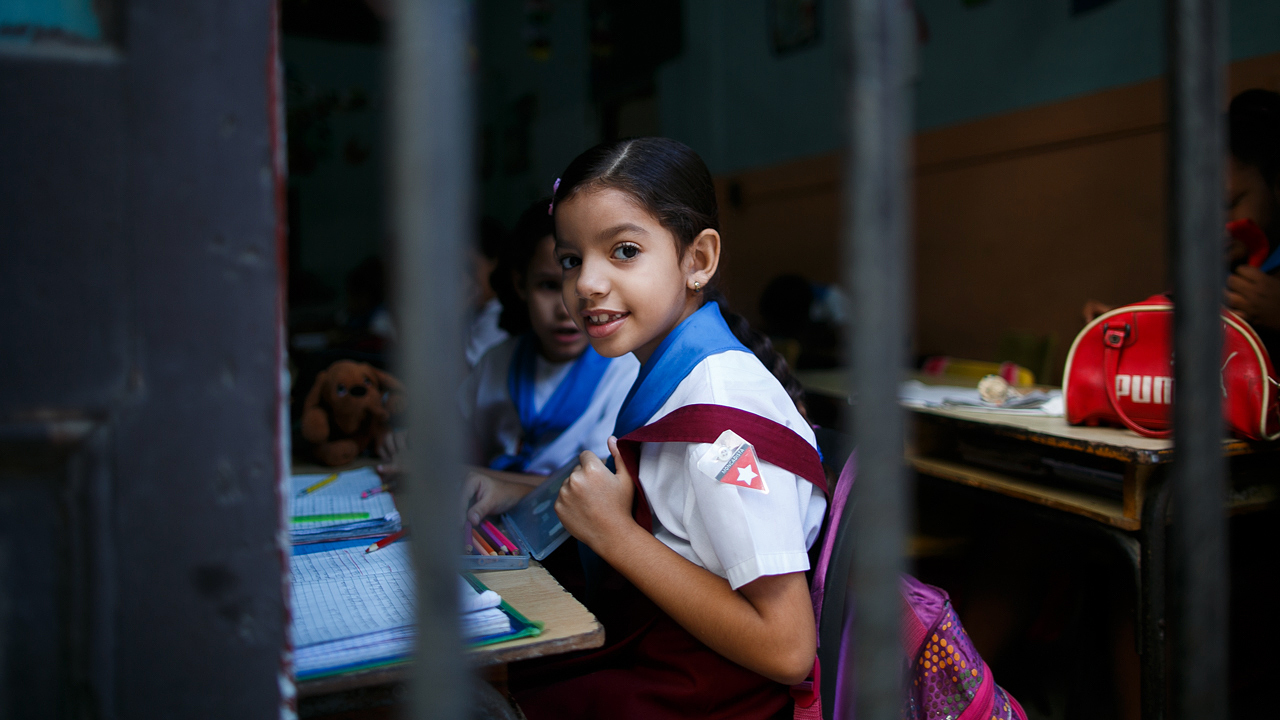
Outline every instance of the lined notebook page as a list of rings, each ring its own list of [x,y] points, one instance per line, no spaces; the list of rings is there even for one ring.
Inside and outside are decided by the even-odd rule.
[[[356,513],[367,513],[370,520],[380,519],[396,510],[391,493],[383,492],[361,499],[361,492],[380,487],[381,480],[372,467],[367,467],[341,473],[338,479],[314,492],[298,498],[298,492],[329,476],[321,474],[294,475],[291,479],[288,510],[290,517]],[[316,528],[336,525],[351,524],[351,520],[309,522],[293,527]]]
[[[413,578],[406,543],[400,542],[368,554],[360,548],[350,548],[291,557],[290,564],[293,592],[295,645],[300,647],[357,635],[412,625],[414,621]]]

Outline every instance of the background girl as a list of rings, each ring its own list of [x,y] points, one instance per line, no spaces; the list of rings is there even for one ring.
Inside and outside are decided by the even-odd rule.
[[[805,679],[815,655],[815,623],[805,574],[826,506],[825,495],[811,482],[775,463],[820,469],[813,434],[802,413],[799,388],[765,338],[717,303],[714,289],[721,249],[715,191],[707,168],[693,151],[672,139],[642,138],[601,145],[582,154],[567,168],[555,194],[556,256],[564,273],[563,302],[596,351],[606,357],[636,356],[644,365],[619,414],[615,433],[619,438],[676,412],[708,405],[745,411],[750,422],[712,429],[711,439],[726,429],[748,435],[746,425],[765,424],[780,430],[790,442],[787,454],[756,446],[761,460],[747,469],[750,483],[762,476],[767,490],[724,483],[698,468],[714,447],[708,442],[645,442],[629,460],[611,437],[612,468],[588,452],[561,490],[556,509],[565,527],[585,547],[587,602],[606,624],[607,649],[577,660],[512,668],[512,690],[528,717],[771,717],[790,708],[787,686]],[[594,570],[590,561],[596,553],[608,565]],[[633,474],[638,470],[640,493],[633,495]]]
[[[528,484],[493,483],[493,477],[512,477],[506,473],[546,475],[575,459],[583,451],[607,453],[606,441],[618,410],[638,370],[638,362],[632,357],[604,358],[590,348],[584,332],[576,326],[565,307],[561,291],[562,272],[554,256],[553,221],[548,212],[549,199],[541,199],[524,211],[501,253],[490,281],[503,307],[498,325],[512,336],[489,350],[479,361],[462,388],[463,413],[473,440],[473,461],[490,470],[471,473],[464,491],[468,501],[476,496],[475,520],[506,508],[530,489]]]

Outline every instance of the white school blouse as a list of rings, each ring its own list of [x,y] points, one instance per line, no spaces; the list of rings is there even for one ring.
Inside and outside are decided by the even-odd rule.
[[[807,551],[817,539],[827,503],[824,493],[809,482],[762,459],[759,466],[769,493],[721,483],[697,469],[697,463],[713,446],[709,444],[667,442],[642,444],[639,476],[654,517],[654,536],[686,559],[726,579],[734,590],[762,576],[801,572],[810,568]],[[779,382],[751,352],[731,351],[710,356],[699,363],[648,422],[652,423],[680,407],[692,404],[718,404],[748,411],[787,426],[816,448],[815,435]]]
[[[474,453],[470,461],[484,466],[500,455],[517,453],[523,433],[517,410],[509,395],[508,385],[509,369],[518,337],[512,337],[491,348],[480,360],[462,387],[460,401],[463,416],[469,427]],[[609,458],[607,439],[613,430],[618,411],[638,373],[639,363],[633,355],[612,359],[584,413],[555,439],[533,455],[525,473],[550,474],[577,457],[584,450],[589,450],[604,458]],[[537,411],[548,401],[570,370],[572,362],[551,364],[539,355],[535,359],[534,403]]]

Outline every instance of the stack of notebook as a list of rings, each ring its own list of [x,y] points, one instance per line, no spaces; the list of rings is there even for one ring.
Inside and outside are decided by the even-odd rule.
[[[363,498],[363,493],[379,489],[382,485],[381,480],[373,469],[368,467],[336,474],[336,479],[309,492],[302,492],[321,483],[332,476],[323,474],[294,475],[291,479],[288,503],[291,539],[293,543],[311,543],[342,539],[380,537],[398,531],[401,526],[401,519],[390,493],[381,491]]]
[[[365,553],[363,545],[294,555],[290,561],[294,626],[295,668],[299,680],[402,662],[409,654],[413,646],[414,598],[413,578],[406,542],[399,542],[372,553]]]
[[[363,543],[346,542],[330,544],[337,549],[320,549],[314,544],[291,558],[291,570],[296,677],[303,680],[391,665],[407,660],[414,643],[414,589],[407,542],[398,542],[368,554]],[[541,634],[542,623],[529,621],[473,576],[464,573],[459,586],[460,632],[469,645],[476,646]]]
[[[459,604],[462,638],[467,641],[478,640],[507,635],[512,632],[512,618],[501,609],[502,599],[497,593],[482,586],[474,587],[464,579],[459,577]]]

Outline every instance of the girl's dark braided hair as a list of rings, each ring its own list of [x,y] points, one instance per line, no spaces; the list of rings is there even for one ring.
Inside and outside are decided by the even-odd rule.
[[[719,232],[718,206],[712,177],[704,162],[693,150],[678,141],[655,136],[602,143],[584,152],[571,162],[560,179],[553,196],[553,205],[558,205],[580,191],[610,188],[624,192],[656,218],[675,237],[682,255],[702,231],[709,229]],[[750,327],[746,319],[731,311],[717,286],[718,270],[703,292],[706,301],[718,302],[723,316],[734,334],[779,381],[800,412],[807,417],[803,389],[791,373],[784,358],[775,351],[769,338]]]

